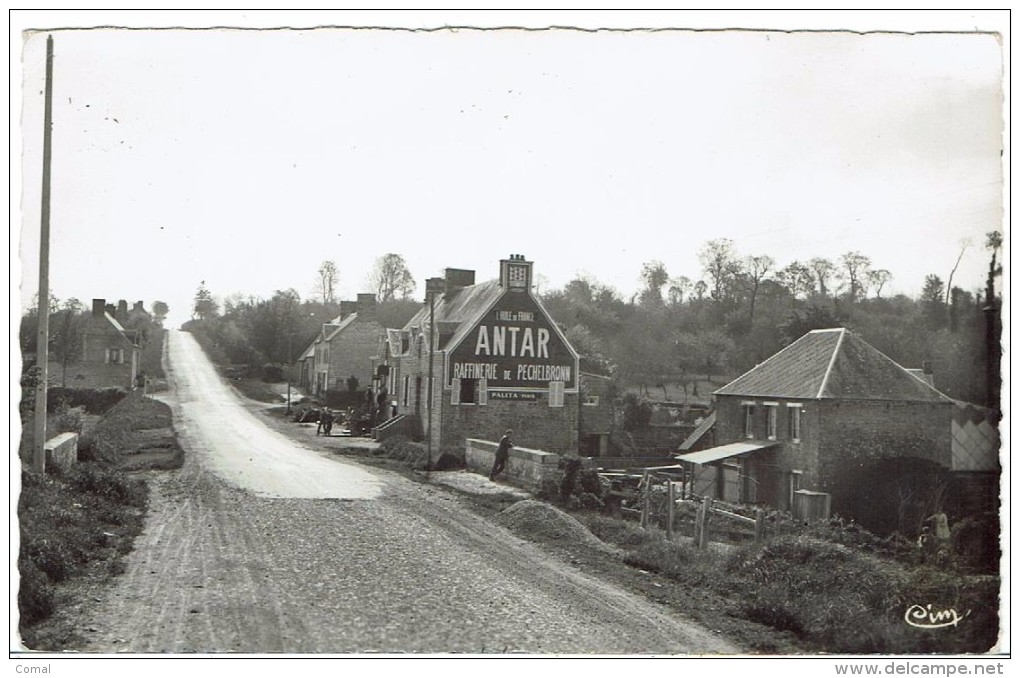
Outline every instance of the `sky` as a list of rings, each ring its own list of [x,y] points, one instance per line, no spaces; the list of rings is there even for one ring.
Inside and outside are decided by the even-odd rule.
[[[330,259],[338,265],[340,298],[372,290],[369,280],[376,259],[389,252],[403,255],[424,299],[424,280],[449,267],[475,269],[479,281],[498,276],[498,260],[519,253],[532,260],[543,290],[558,288],[580,274],[612,286],[626,299],[639,290],[642,264],[659,259],[673,277],[704,278],[696,253],[709,239],[731,238],[742,255],[770,254],[779,265],[858,250],[894,276],[882,294],[918,294],[928,273],[946,279],[963,250],[953,284],[974,291],[983,288],[988,262],[984,234],[1003,227],[1003,47],[995,35],[753,31],[397,30],[105,30],[54,30],[25,37],[18,58],[24,100],[12,117],[21,142],[20,243],[12,243],[13,277],[20,267],[20,303],[28,304],[37,290],[45,35],[55,36],[50,287],[58,298],[166,301],[172,327],[190,318],[195,291],[202,282],[220,299],[232,294],[263,296],[290,287],[311,298],[319,264]],[[58,13],[39,13],[31,28],[74,25]],[[586,25],[649,26],[646,16],[612,22],[591,17]],[[844,25],[830,15],[812,21],[805,14],[799,26],[823,29]],[[397,26],[394,15],[361,24],[342,15],[330,24]],[[697,25],[684,14],[660,17],[659,28]],[[193,20],[192,25],[254,25],[250,16],[219,22]],[[267,20],[266,25],[316,25],[304,14],[297,20]],[[182,25],[170,15],[166,23],[129,21],[117,25]],[[434,17],[417,25],[457,24]],[[981,25],[963,15],[959,29]],[[743,25],[731,14],[719,26]],[[924,13],[909,18],[925,29]]]

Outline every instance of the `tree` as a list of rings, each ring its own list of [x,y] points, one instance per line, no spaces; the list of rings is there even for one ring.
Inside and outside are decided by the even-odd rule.
[[[712,298],[716,301],[720,301],[731,296],[736,274],[740,272],[740,266],[734,242],[729,239],[722,238],[708,241],[699,252],[698,256],[704,272],[711,282],[712,288]]]
[[[772,257],[765,255],[748,256],[745,261],[744,269],[747,282],[747,290],[750,297],[749,322],[753,327],[755,310],[758,293],[761,286],[769,272],[774,268],[775,262]]]
[[[641,293],[641,302],[646,305],[650,304],[657,305],[661,305],[663,300],[662,295],[662,288],[669,282],[669,278],[665,265],[660,261],[654,260],[643,264],[641,274],[641,279],[644,285],[644,289]]]
[[[193,316],[201,320],[207,320],[216,317],[219,311],[218,305],[206,287],[205,281],[202,281],[196,293],[194,303]]]
[[[690,294],[693,288],[693,284],[691,280],[685,276],[681,276],[670,279],[668,291],[669,304],[672,306],[679,306],[683,304],[684,298]]]
[[[842,266],[842,276],[848,286],[848,296],[851,303],[863,296],[863,291],[866,286],[867,274],[871,263],[870,258],[856,251],[851,251],[844,254],[840,259]]]
[[[876,298],[881,298],[882,289],[892,277],[892,273],[885,269],[875,269],[867,272],[867,279],[870,285],[874,287]]]
[[[940,277],[934,274],[928,274],[921,293],[921,300],[925,317],[930,328],[937,329],[945,326],[945,306],[943,289],[944,285]]]
[[[168,305],[162,301],[155,301],[153,304],[153,310],[154,320],[157,324],[162,325],[169,310]]]
[[[338,277],[338,272],[336,264],[332,261],[323,261],[318,270],[317,286],[316,290],[324,304],[330,304],[335,302],[335,289]]]
[[[835,272],[835,265],[827,259],[819,257],[808,260],[807,265],[814,275],[814,279],[818,286],[818,292],[823,297],[827,297],[830,288],[829,284]]]
[[[816,291],[816,277],[811,267],[798,261],[794,261],[777,273],[776,278],[790,293],[795,298],[806,298]]]
[[[406,299],[412,295],[416,287],[413,277],[401,255],[393,253],[388,253],[376,260],[374,271],[370,279],[372,286],[376,289],[378,300],[384,302],[399,298]]]
[[[952,292],[952,286],[953,278],[961,260],[967,248],[970,246],[971,242],[969,238],[965,238],[960,241],[961,249],[957,259],[949,275],[946,285],[946,303],[950,304],[950,295]]]
[[[85,333],[87,328],[87,319],[82,313],[84,306],[76,298],[68,298],[51,318],[50,323],[50,340],[53,357],[60,363],[62,370],[61,378],[62,386],[67,386],[67,368],[80,360],[83,354]]]

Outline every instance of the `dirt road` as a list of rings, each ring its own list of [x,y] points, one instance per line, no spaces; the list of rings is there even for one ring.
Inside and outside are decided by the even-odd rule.
[[[174,413],[187,457],[184,469],[155,478],[149,518],[122,577],[97,604],[89,620],[85,652],[147,652],[341,653],[360,652],[461,653],[508,652],[590,654],[728,654],[740,651],[724,640],[629,593],[596,580],[547,555],[503,529],[461,508],[451,494],[386,472],[339,461],[300,446],[266,427],[219,378],[190,335],[171,331],[169,349]]]

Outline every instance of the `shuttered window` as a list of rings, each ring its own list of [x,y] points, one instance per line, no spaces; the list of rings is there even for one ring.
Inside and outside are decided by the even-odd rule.
[[[451,404],[456,405],[460,404],[461,380],[456,378],[452,380],[451,399]]]
[[[480,405],[487,405],[487,379],[482,378],[478,380],[478,388],[476,396],[476,402]]]
[[[564,406],[564,381],[551,381],[549,384],[549,407],[555,407],[559,408]]]

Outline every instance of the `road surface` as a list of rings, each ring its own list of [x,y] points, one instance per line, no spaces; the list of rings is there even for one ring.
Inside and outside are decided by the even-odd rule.
[[[146,527],[128,561],[126,571],[99,601],[86,622],[86,651],[109,653],[359,653],[730,654],[740,651],[721,638],[630,593],[590,577],[458,505],[456,498],[437,488],[412,482],[398,475],[329,458],[270,430],[216,373],[189,333],[169,332],[171,403],[187,461],[180,471],[160,474],[155,480]]]

